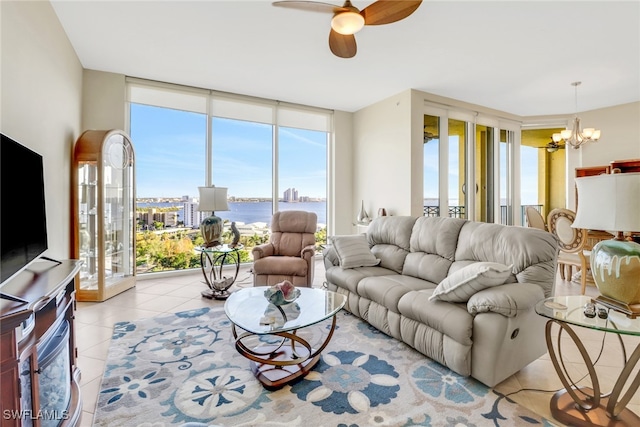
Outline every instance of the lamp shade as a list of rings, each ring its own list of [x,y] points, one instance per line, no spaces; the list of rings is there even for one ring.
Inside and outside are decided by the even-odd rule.
[[[344,12],[335,15],[331,22],[332,29],[340,34],[347,35],[351,35],[356,33],[362,29],[365,24],[365,20],[363,16],[356,12],[352,11]]]
[[[578,228],[619,232],[624,231],[640,231],[640,209],[638,203],[640,199],[640,173],[617,173],[577,178],[576,183],[578,195],[578,201],[576,219],[571,226]]]
[[[596,298],[596,302],[623,313],[633,318],[640,316],[640,244],[623,239],[623,231],[640,231],[640,211],[637,204],[640,199],[640,173],[617,173],[577,178],[578,202],[576,218],[572,226],[578,228],[612,231],[618,234],[615,239],[599,241],[593,248],[590,257],[590,265],[594,280],[601,295]]]
[[[207,212],[210,211],[228,211],[229,209],[227,201],[227,188],[211,186],[212,187],[198,187],[199,191],[199,203],[198,210]]]

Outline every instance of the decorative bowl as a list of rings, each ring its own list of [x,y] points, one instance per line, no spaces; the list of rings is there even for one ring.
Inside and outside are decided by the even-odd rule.
[[[269,288],[264,291],[264,295],[270,303],[278,306],[281,305],[288,304],[294,301],[298,298],[300,294],[300,290],[298,289],[288,281],[285,280]]]

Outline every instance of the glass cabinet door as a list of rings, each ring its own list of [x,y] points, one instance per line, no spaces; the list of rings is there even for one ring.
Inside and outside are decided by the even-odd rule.
[[[133,252],[133,224],[134,212],[132,191],[133,185],[132,150],[130,142],[122,135],[114,134],[107,139],[103,147],[103,214],[102,218],[104,231],[104,264],[105,286],[109,287],[119,282],[122,278],[132,276],[134,267],[132,262]]]
[[[75,256],[83,262],[80,272],[80,282],[83,289],[97,289],[98,285],[98,261],[97,257],[98,253],[98,241],[96,216],[98,207],[98,199],[97,182],[98,172],[95,162],[83,162],[79,164],[77,172],[79,180],[78,187],[78,227],[79,225],[78,237],[79,253]]]
[[[86,131],[79,138],[74,149],[76,208],[72,218],[75,236],[73,256],[83,261],[76,293],[78,301],[103,301],[135,285],[135,197],[134,152],[132,143],[123,131]]]

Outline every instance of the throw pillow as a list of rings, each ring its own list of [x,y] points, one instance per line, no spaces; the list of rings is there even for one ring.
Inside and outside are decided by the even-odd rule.
[[[504,284],[511,274],[512,266],[507,266],[499,263],[489,262],[476,262],[465,267],[453,273],[440,282],[429,299],[432,300],[437,299],[450,302],[467,302],[472,295],[479,291],[490,287]]]
[[[378,265],[380,260],[375,257],[371,251],[364,233],[357,235],[346,235],[329,237],[332,243],[338,256],[340,266],[343,268],[352,268]]]

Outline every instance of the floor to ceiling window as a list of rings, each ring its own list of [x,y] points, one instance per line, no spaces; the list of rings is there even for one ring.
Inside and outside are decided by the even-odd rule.
[[[449,137],[448,177],[449,191],[448,201],[449,205],[449,216],[459,218],[467,218],[467,206],[466,159],[467,131],[467,123],[463,121],[450,118],[448,121]]]
[[[439,176],[440,140],[439,136],[440,132],[440,117],[429,115],[424,115],[424,137],[423,160],[423,212],[425,216],[439,216],[439,201],[440,197],[439,186],[440,180]]]
[[[496,164],[494,138],[495,128],[488,126],[476,124],[475,145],[475,181],[476,185],[475,210],[475,221],[490,222],[495,222],[495,189],[496,185],[494,171],[500,165]]]
[[[499,187],[498,194],[500,206],[500,210],[499,223],[505,225],[513,225],[513,205],[512,182],[510,178],[513,175],[512,170],[512,162],[511,162],[513,146],[514,132],[503,129],[500,132],[498,155],[499,159],[498,174]]]
[[[193,249],[203,241],[198,228],[202,219],[211,213],[198,211],[198,187],[212,185],[228,188],[228,210],[215,213],[225,221],[223,240],[231,239],[230,224],[235,221],[245,247],[241,255],[243,261],[250,261],[251,247],[268,240],[271,216],[275,210],[297,209],[317,212],[319,228],[316,238],[320,244],[326,241],[327,156],[332,114],[328,111],[291,105],[277,102],[160,84],[148,84],[137,79],[128,79],[128,90],[130,133],[136,151],[138,236],[137,241],[138,274],[142,273],[199,267],[199,256]]]
[[[539,184],[538,159],[539,149],[535,147],[525,146],[521,146],[521,160],[520,164],[521,178],[521,205],[537,205],[539,202]]]
[[[230,218],[234,221],[245,226],[261,223],[260,227],[269,223],[273,209],[272,182],[273,127],[269,124],[213,117],[212,126],[213,153],[212,158],[213,184],[228,188],[229,202],[229,212],[220,212],[221,218]]]
[[[326,226],[327,140],[327,133],[323,132],[285,127],[278,127],[278,175],[279,179],[278,186],[280,197],[277,210],[303,210],[316,212],[318,216],[318,223]]]

